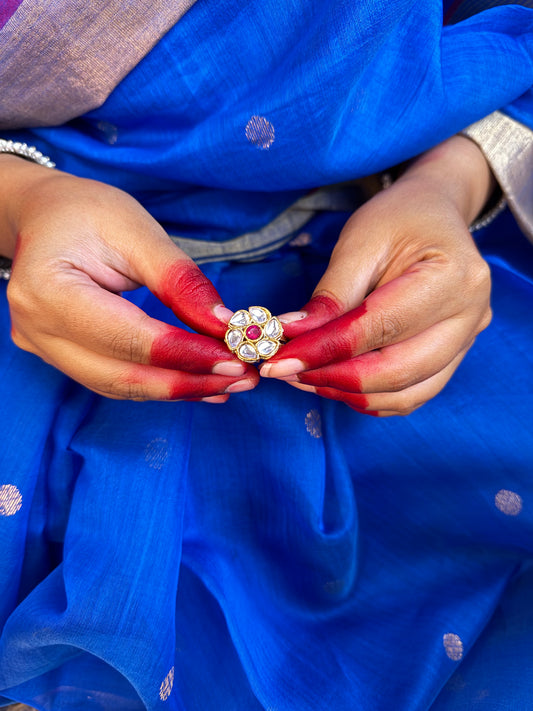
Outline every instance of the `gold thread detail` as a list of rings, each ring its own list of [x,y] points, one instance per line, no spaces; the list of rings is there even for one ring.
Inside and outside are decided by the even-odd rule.
[[[522,498],[516,493],[509,490],[502,489],[495,495],[495,506],[503,513],[510,516],[516,516],[521,513],[523,506]]]
[[[305,425],[308,432],[311,436],[317,439],[322,438],[322,419],[320,413],[317,409],[312,409],[306,414],[305,421]]]
[[[161,437],[159,437],[150,441],[146,446],[144,452],[144,458],[149,467],[158,470],[162,469],[167,460],[169,455],[168,450],[168,443],[166,439]]]
[[[273,125],[265,117],[255,115],[251,117],[246,126],[245,132],[247,140],[261,150],[265,150],[269,149],[275,139],[275,130]]]
[[[2,485],[0,488],[0,516],[10,517],[16,514],[22,506],[22,496],[18,488],[13,485]]]
[[[443,634],[443,645],[447,656],[453,661],[458,661],[462,659],[464,652],[463,643],[460,637],[456,634],[451,633]]]
[[[159,695],[162,701],[165,701],[169,698],[173,688],[174,682],[175,669],[173,666],[162,683],[159,691]]]

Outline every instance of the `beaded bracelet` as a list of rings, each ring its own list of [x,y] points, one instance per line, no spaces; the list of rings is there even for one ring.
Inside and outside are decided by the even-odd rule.
[[[0,139],[0,153],[6,153],[13,154],[36,163],[45,167],[51,168],[55,168],[56,164],[50,160],[49,156],[45,156],[33,146],[29,146],[25,143],[21,142],[15,142],[11,140]]]
[[[12,154],[31,161],[48,168],[55,168],[56,164],[52,161],[35,147],[22,142],[15,142],[11,140],[0,139],[0,153]],[[9,280],[11,274],[12,260],[4,257],[0,257],[0,280]]]

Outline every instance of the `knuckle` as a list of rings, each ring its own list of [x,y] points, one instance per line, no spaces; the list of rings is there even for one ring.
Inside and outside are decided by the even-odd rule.
[[[402,391],[416,384],[420,379],[420,368],[414,369],[410,363],[404,362],[397,364],[392,362],[390,367],[388,369],[388,376],[386,386],[387,391],[395,393]],[[387,367],[387,361],[385,358],[384,363],[385,367]]]
[[[491,272],[488,264],[479,254],[479,257],[471,262],[470,263],[468,269],[468,283],[471,290],[475,293],[483,297],[488,298],[490,294],[491,286]]]
[[[11,312],[22,313],[27,312],[31,312],[34,301],[29,295],[29,290],[22,285],[20,280],[12,277],[7,286],[7,299]]]
[[[490,324],[492,320],[493,313],[491,308],[489,306],[484,313],[479,325],[479,328],[478,333],[482,331],[487,328]]]
[[[405,391],[396,394],[390,408],[392,410],[400,416],[406,416],[412,413],[416,409],[426,402],[415,397],[414,393]]]
[[[421,405],[419,405],[407,408],[403,408],[397,411],[397,415],[403,417],[405,417],[409,415]]]
[[[371,323],[371,331],[370,336],[374,349],[395,342],[401,335],[404,329],[404,323],[402,315],[399,313],[388,311],[386,312],[379,312]]]
[[[110,351],[113,358],[124,359],[133,362],[142,362],[144,359],[144,345],[142,336],[136,332],[132,332],[129,327],[123,327],[110,334]]]
[[[338,329],[331,340],[325,340],[322,344],[322,354],[321,358],[324,363],[334,362],[346,359],[352,357],[355,350],[355,345],[356,341],[350,329]]]
[[[145,388],[141,383],[127,383],[122,386],[120,395],[125,399],[130,400],[141,401],[145,401],[149,399],[148,395]]]
[[[13,344],[22,350],[29,351],[32,350],[29,342],[14,325],[11,330],[11,337]]]
[[[102,379],[93,386],[88,386],[93,390],[99,394],[112,399],[143,401],[150,399],[143,383],[128,379],[116,380],[109,378]]]

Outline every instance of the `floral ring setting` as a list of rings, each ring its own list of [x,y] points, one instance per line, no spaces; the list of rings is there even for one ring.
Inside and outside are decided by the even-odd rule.
[[[258,306],[250,306],[248,310],[242,309],[235,312],[229,321],[225,337],[225,341],[229,349],[242,361],[251,363],[271,358],[278,350],[283,341],[283,328],[279,319],[272,315],[268,309]]]

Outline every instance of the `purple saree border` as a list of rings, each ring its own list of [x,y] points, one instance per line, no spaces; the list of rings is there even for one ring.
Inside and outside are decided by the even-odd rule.
[[[22,4],[23,0],[4,0],[0,7],[0,30],[12,16],[16,11],[21,4]]]

